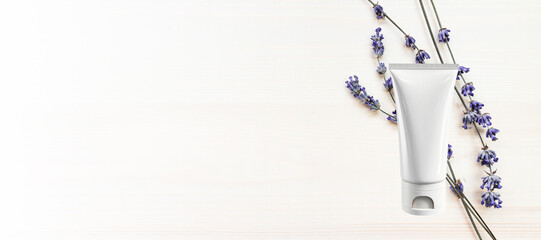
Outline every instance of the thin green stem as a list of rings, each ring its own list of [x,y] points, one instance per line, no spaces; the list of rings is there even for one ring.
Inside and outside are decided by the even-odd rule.
[[[451,177],[450,178],[448,173],[447,175],[447,179],[448,181],[455,190],[456,191],[459,198],[463,200],[462,202],[463,202],[465,208],[467,207],[466,204],[463,199],[467,199],[463,192],[459,192],[458,189],[459,189],[458,186],[455,174],[454,173],[452,166],[449,160],[449,158],[447,161],[448,167],[451,173]],[[483,220],[481,224],[482,217],[475,211],[476,214],[480,216],[478,218],[476,215],[476,217],[481,225],[489,232],[488,226],[485,227],[486,223],[485,224]],[[452,185],[450,181],[450,180],[452,176],[453,183]],[[471,210],[472,209],[468,210],[471,211]]]
[[[459,74],[459,76],[465,85],[468,83],[466,81],[462,74]],[[471,97],[468,98],[471,100]]]
[[[456,182],[457,181],[452,167],[450,162],[448,158],[447,163],[448,167],[451,173],[452,178],[453,182]]]
[[[461,201],[465,209],[469,219],[479,239],[480,240],[482,240],[482,238],[478,229],[473,219],[472,220],[472,215],[465,202],[464,199],[460,198]]]
[[[474,214],[480,223],[482,222],[483,225],[488,234],[495,240],[496,238],[486,223],[481,216],[474,207],[472,203],[470,202],[468,198],[464,197],[464,199],[467,203],[468,205],[475,214]]]
[[[385,13],[385,17],[396,27],[405,35],[407,35],[404,30],[401,29],[390,17],[386,14]]]
[[[387,115],[391,117],[392,118],[394,118],[394,116],[381,109],[380,107],[377,107],[378,110]]]
[[[480,215],[471,204],[471,203],[465,195],[461,192],[458,195],[458,197],[466,201],[467,205],[466,206],[468,211],[470,211],[479,223],[487,232],[491,237],[491,238],[495,239],[494,235],[492,233]],[[453,184],[450,176],[448,174],[446,179],[453,188],[457,189],[457,185]]]
[[[464,199],[467,205],[466,206],[468,210],[469,211],[470,211],[477,220],[481,226],[485,229],[492,239],[496,240],[496,238],[486,223],[482,218],[480,214],[478,213],[469,200],[462,192],[459,192],[458,197]],[[452,182],[451,178],[448,173],[446,178],[450,185],[455,189],[457,189],[457,185]]]
[[[432,0],[431,1],[432,7],[433,7],[436,18],[440,29],[443,28],[441,23],[440,20],[438,13]]]
[[[456,64],[456,60],[455,60],[453,52],[451,50],[448,42],[446,42],[447,47],[449,52],[454,64]],[[439,22],[439,17],[438,20]],[[435,10],[435,7],[434,8]]]
[[[435,49],[439,58],[440,62],[443,64],[444,62],[442,57],[439,51],[439,48],[438,48],[429,22],[428,19],[424,6],[424,5],[422,2],[422,0],[419,0],[424,17],[427,26],[430,34],[430,36],[435,47]]]
[[[470,221],[479,239],[482,240],[482,238],[473,219],[470,211],[471,211],[466,204],[463,198],[459,196],[459,198],[461,201],[467,214]],[[448,182],[454,190],[455,191],[458,193],[459,193],[459,191],[456,185],[452,183],[448,176],[447,178],[446,178]]]
[[[447,163],[448,167],[451,173],[451,174],[453,182],[452,184],[449,178],[449,175],[447,175],[447,179],[449,183],[459,197],[465,209],[474,229],[480,240],[482,239],[476,225],[471,216],[471,211],[466,204],[465,199],[464,201],[465,195],[461,192],[460,192],[459,188],[454,171],[450,162],[448,158]]]
[[[474,121],[473,124],[475,131],[476,129],[476,133],[477,133],[480,140],[483,146],[483,148],[487,147],[487,146],[482,138],[482,137],[478,128],[477,124]]]

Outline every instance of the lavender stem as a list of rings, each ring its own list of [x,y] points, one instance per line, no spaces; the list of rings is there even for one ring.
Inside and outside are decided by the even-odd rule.
[[[463,198],[459,195],[458,196],[462,203],[470,221],[479,239],[482,240],[482,238],[472,217],[470,211],[471,211],[466,204]],[[453,189],[458,193],[459,193],[458,187],[450,180],[449,176],[448,174],[446,179]]]
[[[420,5],[422,10],[425,21],[429,30],[432,41],[434,46],[436,50],[441,63],[443,64],[444,62],[436,42],[427,17],[423,2],[421,1],[423,0],[419,0]],[[469,110],[468,109],[465,103],[456,86],[455,85],[455,90],[467,112]],[[473,123],[474,126],[483,146],[486,147],[486,146],[475,123]],[[489,229],[487,225],[485,229],[490,234],[493,239],[497,239],[495,237]],[[480,216],[468,199],[468,203],[470,203],[472,209],[478,214],[480,219],[477,220],[482,220],[481,216]],[[437,12],[436,15],[438,19],[438,23],[441,25]],[[486,224],[483,219],[483,224],[486,225]],[[432,0],[431,1],[433,6],[434,6]]]
[[[393,102],[394,103],[396,104],[395,100],[391,91],[391,89],[387,89],[388,92]],[[385,74],[382,74],[383,80],[385,83],[386,79]],[[380,61],[378,56],[377,58],[378,66],[380,65]]]
[[[461,195],[461,199],[462,199],[468,204],[464,205],[466,209],[465,209],[468,214],[468,216],[471,216],[469,212],[474,213],[474,216],[481,225],[489,234],[494,240],[496,239],[492,232],[491,231],[488,227],[485,222],[469,200],[462,192]],[[399,27],[397,23],[396,23],[385,13],[384,13],[386,18],[401,32],[402,32],[404,36],[408,36],[403,29]],[[459,95],[459,98],[461,101],[465,109],[468,110],[467,106],[464,101]],[[452,186],[457,187],[451,182],[449,174],[447,175],[447,180]],[[373,2],[374,1],[369,0],[367,1],[371,3],[373,7],[377,5]],[[483,141],[481,137],[479,132],[477,131],[480,138],[484,146],[486,146]],[[454,62],[454,57],[452,53],[450,47],[449,49],[449,50]],[[456,94],[460,94],[458,90],[455,85],[455,91],[458,93]],[[414,49],[419,49],[415,46],[414,44]],[[473,123],[476,128],[477,130],[477,126]],[[474,228],[476,229],[474,224]],[[432,34],[431,37],[433,38]],[[385,113],[388,115],[390,114]],[[440,58],[441,60],[441,55]]]

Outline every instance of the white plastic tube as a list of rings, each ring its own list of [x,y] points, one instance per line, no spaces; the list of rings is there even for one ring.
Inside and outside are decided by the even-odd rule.
[[[397,110],[397,121],[399,132],[399,139],[402,183],[402,208],[405,212],[416,215],[433,215],[445,209],[445,194],[447,190],[445,181],[446,171],[448,122],[453,94],[453,88],[455,84],[458,68],[457,64],[389,64],[389,69],[393,78],[393,84]]]

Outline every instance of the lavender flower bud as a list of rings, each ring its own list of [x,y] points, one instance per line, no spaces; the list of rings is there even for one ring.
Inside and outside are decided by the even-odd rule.
[[[424,63],[425,59],[430,59],[430,56],[423,50],[419,50],[418,53],[417,53],[415,58],[416,62],[417,63],[421,64]]]
[[[487,138],[491,138],[492,140],[493,141],[499,140],[496,138],[496,134],[500,132],[498,129],[494,128],[493,129],[492,127],[487,130],[486,135]]]
[[[449,42],[450,38],[449,34],[450,30],[445,28],[443,28],[439,30],[438,36],[439,38],[439,42]]]
[[[415,44],[416,40],[412,37],[408,35],[406,35],[405,38],[405,44],[406,46],[411,48],[414,49],[416,48]]]
[[[377,17],[377,19],[383,19],[385,15],[385,11],[384,13],[383,8],[381,5],[377,4],[373,7],[375,13]]]
[[[477,121],[477,119],[480,115],[476,112],[475,111],[471,111],[466,113],[465,113],[462,119],[464,125],[463,126],[464,129],[468,129],[472,127],[467,125],[470,125]]]
[[[485,149],[478,155],[477,162],[480,162],[482,166],[483,165],[488,166],[492,166],[496,161],[497,163],[499,159],[498,158],[496,155],[495,151],[489,149]]]
[[[485,127],[490,126],[492,125],[491,120],[491,115],[490,117],[489,113],[485,113],[478,117],[477,119],[477,123],[482,126]]]
[[[479,112],[484,106],[484,104],[475,100],[472,100],[469,105],[471,110],[474,111]]]
[[[380,63],[377,67],[377,72],[380,74],[385,74],[387,70],[387,69],[384,63]]]
[[[368,107],[369,107],[370,111],[374,111],[379,109],[380,108],[380,104],[378,100],[376,100],[371,96],[367,96],[364,102]]]
[[[472,82],[470,82],[468,83],[462,87],[461,92],[463,96],[474,96],[473,90],[474,92],[475,88],[476,87],[474,87]]]
[[[352,95],[356,98],[363,100],[365,99],[367,94],[366,93],[365,88],[360,85],[359,84],[358,78],[355,74],[354,76],[350,76],[349,79],[351,81],[346,81],[346,87],[350,90]]]
[[[448,144],[448,149],[447,158],[450,159],[451,158],[453,153],[452,146],[453,145]]]
[[[458,72],[457,75],[456,80],[460,80],[460,77],[459,76],[465,73],[468,73],[470,70],[471,69],[463,66],[459,66]]]
[[[355,75],[349,77],[349,81],[346,81],[346,86],[351,92],[354,97],[360,99],[363,103],[369,107],[371,111],[377,110],[380,108],[380,104],[378,100],[375,99],[371,96],[367,95],[365,88],[360,85],[359,82],[358,77]]]
[[[484,177],[482,177],[483,181],[483,184],[479,187],[482,189],[486,187],[487,190],[493,190],[496,188],[500,189],[502,188],[501,183],[501,178],[498,176],[494,174],[489,174],[488,176]]]
[[[385,80],[384,84],[383,84],[386,90],[390,91],[390,89],[391,91],[393,87],[392,78],[390,77],[386,80]]]
[[[384,52],[384,47],[382,41],[384,38],[382,34],[380,34],[381,30],[380,26],[379,28],[375,29],[376,34],[371,36],[373,51],[376,56],[378,58],[382,56]]]
[[[481,203],[483,205],[485,205],[485,207],[490,207],[501,208],[501,205],[499,205],[503,202],[500,198],[500,194],[496,192],[490,191],[486,191],[488,192],[484,192],[481,197],[482,198]]]
[[[397,118],[396,111],[395,109],[392,113],[393,116],[392,117],[390,116],[387,117],[387,120],[391,121],[395,123],[397,123]]]

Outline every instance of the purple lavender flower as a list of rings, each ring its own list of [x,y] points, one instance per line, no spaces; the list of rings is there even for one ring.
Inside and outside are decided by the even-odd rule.
[[[481,204],[484,205],[486,206],[484,207],[490,207],[501,208],[501,205],[503,201],[500,198],[500,194],[496,192],[490,191],[486,191],[488,192],[484,192],[481,197],[482,197]]]
[[[490,127],[492,128],[487,129],[486,136],[487,138],[491,138],[493,142],[497,140],[496,135],[496,134],[500,132],[498,129],[494,128]]]
[[[470,70],[471,69],[463,66],[459,66],[458,73],[456,79],[456,80],[460,80],[460,77],[459,76],[465,73],[468,73]]]
[[[393,116],[392,117],[390,116],[387,117],[387,120],[391,121],[395,123],[397,123],[397,118],[396,111],[395,109],[392,113]]]
[[[381,28],[379,27],[375,29],[376,34],[371,36],[373,51],[376,56],[378,58],[382,56],[384,52],[384,47],[382,41],[384,38],[382,34],[380,34],[381,30]]]
[[[474,111],[479,112],[484,106],[484,104],[475,100],[472,100],[469,105],[471,110]]]
[[[380,108],[380,104],[378,100],[375,99],[371,96],[367,95],[365,88],[360,85],[359,82],[358,77],[355,75],[349,77],[349,81],[346,81],[346,87],[350,90],[354,97],[360,99],[363,103],[369,107],[371,111],[376,110]]]
[[[479,115],[478,113],[474,111],[470,111],[470,112],[465,113],[462,119],[464,125],[463,126],[464,129],[468,129],[472,127],[467,125],[472,124],[478,120],[476,119],[480,116]]]
[[[452,146],[453,145],[448,144],[448,149],[447,158],[450,159],[451,158],[453,153]]]
[[[439,30],[438,36],[439,38],[439,42],[449,42],[450,38],[449,34],[450,30],[445,28],[443,28]]]
[[[457,180],[456,185],[457,186],[456,189],[452,186],[450,186],[450,188],[457,196],[458,198],[460,194],[458,193],[463,193],[464,189],[464,187],[461,181],[459,180]]]
[[[502,188],[501,183],[501,178],[498,176],[494,174],[489,174],[488,176],[484,177],[482,177],[483,181],[483,184],[479,187],[482,189],[486,187],[487,190],[493,190],[496,188],[500,189]]]
[[[377,67],[377,72],[380,74],[385,74],[387,70],[387,69],[384,63],[380,63]]]
[[[463,96],[474,96],[473,90],[474,92],[475,88],[476,87],[474,87],[472,82],[470,82],[468,83],[462,87],[461,92]]]
[[[414,49],[416,48],[415,44],[416,40],[412,37],[408,35],[406,35],[405,38],[405,44],[406,46],[411,48]]]
[[[392,78],[390,77],[386,80],[385,80],[384,84],[383,84],[386,90],[390,91],[393,87]]]
[[[417,64],[418,63],[423,64],[425,60],[426,59],[430,59],[430,56],[423,50],[419,50],[418,53],[417,52],[415,59]]]
[[[351,81],[347,81],[345,82],[348,89],[350,90],[354,97],[359,99],[362,100],[366,99],[367,94],[366,93],[365,88],[360,85],[359,84],[358,78],[355,74],[354,76],[350,76],[349,79]]]
[[[379,109],[380,108],[380,104],[379,101],[375,99],[371,96],[367,96],[365,101],[362,102],[364,103],[369,107],[370,111],[374,111]]]
[[[495,151],[489,149],[485,149],[478,155],[477,162],[481,162],[481,165],[491,166],[496,162],[499,160],[495,152]]]
[[[380,41],[384,39],[383,35],[381,33],[380,35],[381,29],[380,27],[379,27],[375,29],[376,34],[371,36],[371,40],[374,41]]]
[[[478,117],[477,119],[477,123],[482,126],[484,127],[491,126],[492,124],[490,120],[491,120],[491,115],[490,117],[489,113],[485,113]]]
[[[381,5],[377,4],[373,6],[373,8],[376,15],[378,19],[383,19],[385,15],[385,11],[384,13],[383,8]]]

